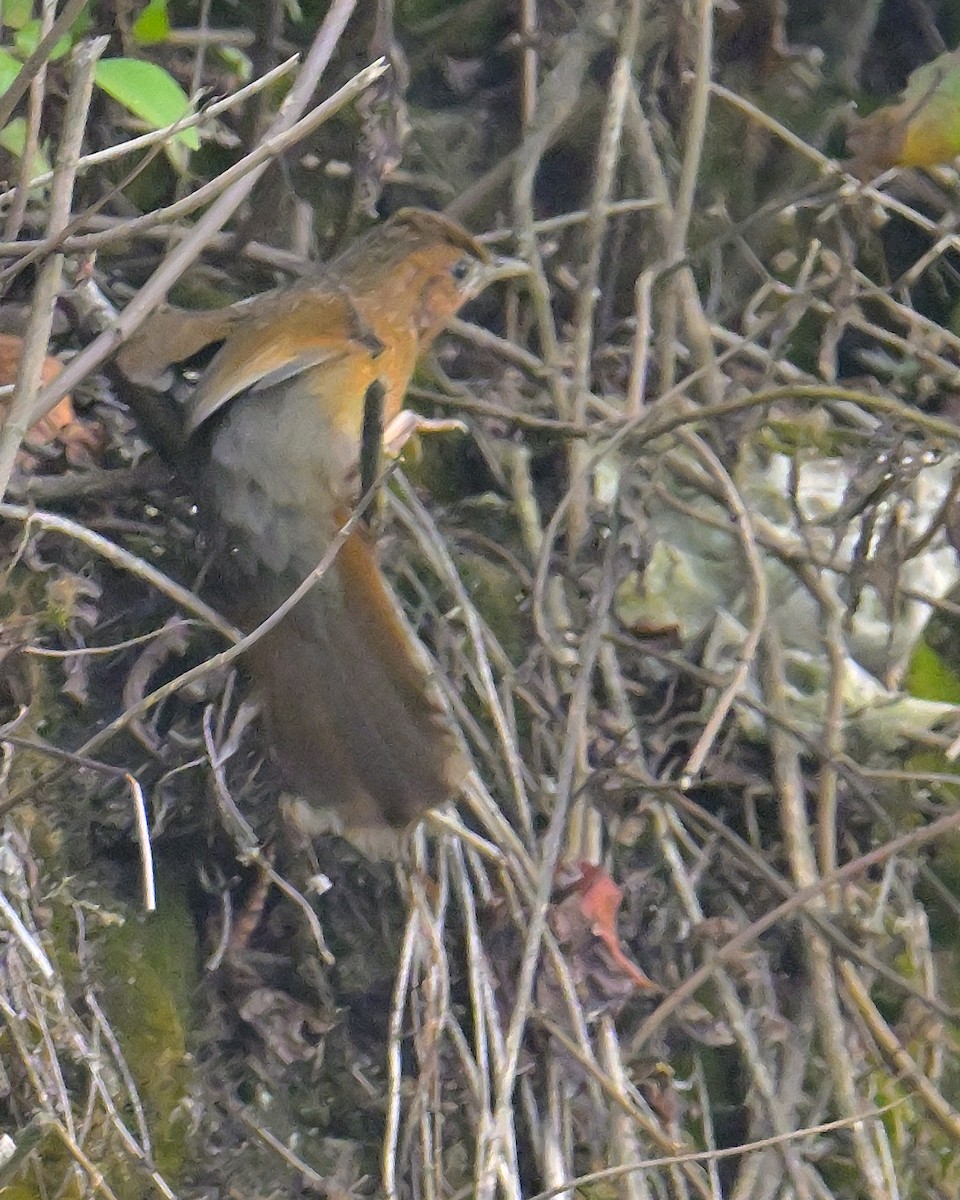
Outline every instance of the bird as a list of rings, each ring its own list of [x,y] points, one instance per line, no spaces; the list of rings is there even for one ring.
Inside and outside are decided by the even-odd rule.
[[[232,621],[250,631],[271,615],[316,567],[349,517],[360,495],[365,422],[375,411],[391,452],[418,426],[403,410],[403,399],[416,363],[452,316],[483,287],[491,262],[486,250],[458,225],[437,213],[407,207],[352,243],[319,274],[242,303],[210,326],[226,336],[187,401],[184,424],[201,510],[214,536],[213,593]],[[425,655],[380,567],[373,537],[362,524],[350,530],[330,568],[304,597],[243,655],[261,711],[265,733],[285,784],[300,800],[300,824],[322,832],[332,823],[343,830],[408,830],[428,811],[456,798],[469,769],[465,750],[445,711]]]

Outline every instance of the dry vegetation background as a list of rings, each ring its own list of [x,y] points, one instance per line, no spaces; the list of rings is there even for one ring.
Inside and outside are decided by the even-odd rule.
[[[950,1200],[960,1194],[958,1024],[960,658],[957,482],[960,384],[960,179],[952,167],[848,171],[845,129],[852,113],[893,99],[910,71],[960,42],[960,16],[950,0],[404,0],[150,3],[151,39],[138,3],[38,5],[69,43],[28,56],[21,88],[1,95],[3,331],[25,337],[18,413],[34,421],[42,354],[59,356],[73,403],[18,444],[16,418],[0,438],[0,475],[14,470],[2,509],[0,952],[0,1197],[548,1196],[666,1200]],[[110,355],[166,295],[185,308],[211,307],[277,285],[400,204],[444,208],[524,269],[469,306],[420,373],[412,397],[426,413],[462,415],[470,434],[433,440],[393,478],[383,558],[443,677],[477,768],[458,810],[417,834],[403,863],[371,860],[336,838],[300,845],[278,814],[278,785],[261,753],[222,629],[201,602],[204,555],[188,490],[153,455]],[[155,62],[198,99],[197,150],[169,135],[133,144],[145,129],[91,77],[98,54]],[[25,10],[4,3],[4,46],[15,45]],[[11,379],[22,343],[0,343]]]

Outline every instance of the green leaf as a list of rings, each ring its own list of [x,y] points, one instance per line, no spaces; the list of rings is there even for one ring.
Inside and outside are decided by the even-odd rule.
[[[18,117],[10,120],[7,125],[0,129],[0,146],[17,157],[22,158],[26,142],[26,123],[24,119]],[[39,147],[34,153],[33,160],[30,166],[30,174],[35,177],[51,171],[51,164]]]
[[[101,60],[96,68],[95,81],[107,94],[153,128],[162,128],[175,122],[191,112],[191,106],[185,92],[169,73],[153,63],[134,59],[118,58]],[[193,150],[199,149],[199,138],[195,129],[188,129],[175,134],[176,139]]]
[[[220,60],[236,77],[241,84],[249,83],[253,76],[253,65],[251,59],[240,49],[228,46],[217,47],[217,52]]]
[[[25,145],[25,133],[26,127],[24,119],[18,117],[13,119],[0,130],[0,146],[12,153],[18,157],[22,156]]]
[[[134,41],[141,45],[147,45],[159,43],[166,41],[169,35],[171,26],[168,13],[168,0],[149,0],[149,2],[134,22],[131,31]]]
[[[854,124],[848,133],[848,145],[863,168],[882,169],[892,165],[907,166],[929,166],[950,162],[960,154],[960,49],[943,54],[912,72],[899,104],[886,105]]]
[[[0,96],[7,91],[21,70],[21,63],[5,50],[0,50]]]
[[[910,74],[906,87],[903,91],[903,99],[915,102],[922,102],[935,92],[951,96],[960,102],[960,51],[955,50],[943,53],[930,62],[920,66]]]
[[[2,7],[2,24],[16,30],[22,28],[33,16],[33,0],[4,0]]]
[[[906,689],[912,696],[927,700],[956,704],[960,703],[960,679],[937,652],[924,641],[920,641],[915,648],[908,667],[905,683]]]
[[[23,25],[15,35],[14,42],[17,52],[25,59],[34,52],[42,39],[42,23],[38,20],[30,20]],[[62,57],[71,49],[72,39],[68,36],[64,36],[57,41],[48,56],[48,61],[53,61]]]

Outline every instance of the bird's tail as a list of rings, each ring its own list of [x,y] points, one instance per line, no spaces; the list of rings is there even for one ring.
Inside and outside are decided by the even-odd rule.
[[[465,757],[443,709],[422,648],[416,643],[377,564],[373,548],[363,533],[353,532],[341,549],[333,568],[276,627],[249,650],[247,659],[269,726],[270,737],[289,785],[309,804],[334,810],[346,828],[406,827],[428,810],[456,796],[468,769]]]

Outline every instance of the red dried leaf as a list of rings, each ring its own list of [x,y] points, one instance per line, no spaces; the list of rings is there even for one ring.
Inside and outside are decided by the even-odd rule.
[[[580,909],[584,917],[591,922],[591,932],[600,938],[617,967],[634,982],[637,987],[648,990],[661,990],[628,957],[623,951],[616,928],[616,919],[623,896],[622,891],[603,868],[598,865],[580,862],[580,878],[574,884],[574,889],[579,896]]]
[[[101,432],[95,427],[79,422],[74,410],[69,393],[61,399],[56,406],[29,429],[25,439],[25,446],[38,448],[55,443],[61,447],[68,462],[73,466],[89,462],[92,454],[99,450],[102,444]],[[0,334],[0,387],[15,383],[22,351],[22,338],[11,334]],[[62,366],[54,357],[46,356],[41,373],[41,381],[45,387],[62,372]],[[24,471],[32,471],[37,465],[37,460],[25,447],[17,455],[17,466]],[[0,402],[0,418],[4,417],[9,403],[8,397],[1,397]]]

